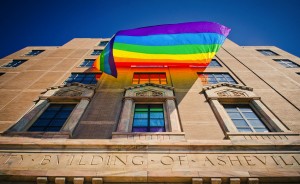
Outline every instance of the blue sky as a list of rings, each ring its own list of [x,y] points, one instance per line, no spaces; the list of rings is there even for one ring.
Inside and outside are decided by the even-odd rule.
[[[153,25],[184,22],[199,21],[211,21],[218,22],[232,29],[229,38],[240,45],[273,45],[281,48],[299,57],[300,55],[300,47],[298,46],[300,42],[299,32],[300,28],[299,0],[220,0],[108,0],[27,0],[25,1],[17,0],[0,1],[0,58],[1,58],[27,46],[59,46],[76,37],[91,38],[110,37],[119,30]]]

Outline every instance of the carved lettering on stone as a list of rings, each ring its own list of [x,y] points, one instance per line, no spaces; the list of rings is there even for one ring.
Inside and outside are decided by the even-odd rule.
[[[102,153],[58,153],[60,154],[54,153],[2,153],[0,156],[0,170],[9,170],[20,169],[20,170],[28,168],[43,170],[56,169],[62,169],[79,168],[102,169],[109,170],[124,169],[125,166],[138,169],[142,167],[152,169],[150,168],[181,167],[197,169],[205,167],[210,168],[229,168],[236,169],[242,166],[246,166],[253,169],[258,168],[269,168],[271,167],[275,169],[289,168],[298,171],[300,168],[300,154],[220,154],[169,154],[160,154],[150,153],[144,154],[126,153],[122,154]]]

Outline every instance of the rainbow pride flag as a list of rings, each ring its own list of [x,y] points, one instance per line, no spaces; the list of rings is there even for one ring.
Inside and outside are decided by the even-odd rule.
[[[171,24],[153,26],[120,31],[116,33],[94,64],[96,68],[106,73],[117,77],[117,72],[116,67],[130,66],[134,65],[141,66],[155,66],[159,65],[170,66],[187,66],[194,65],[207,66],[215,55],[224,42],[230,31],[230,29],[220,24],[212,22],[191,22],[187,23]]]

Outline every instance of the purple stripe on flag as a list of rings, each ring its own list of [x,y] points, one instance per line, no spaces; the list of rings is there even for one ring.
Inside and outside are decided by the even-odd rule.
[[[189,22],[187,23],[171,24],[152,26],[139,28],[119,31],[116,35],[138,36],[143,36],[159,34],[170,34],[191,33],[216,33],[221,34],[227,37],[230,31],[230,29],[220,24],[212,22]]]
[[[111,74],[109,74],[117,78],[117,71],[113,55],[113,46],[115,38],[115,35],[110,42],[111,42],[109,46],[110,46],[110,51],[108,61],[109,59],[109,63]]]

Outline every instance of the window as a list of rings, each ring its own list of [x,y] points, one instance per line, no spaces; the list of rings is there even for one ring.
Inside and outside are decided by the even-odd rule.
[[[101,77],[101,73],[72,73],[69,78],[65,81],[65,84],[69,83],[76,82],[84,84],[96,84],[98,79]]]
[[[134,73],[133,79],[132,83],[135,84],[154,83],[157,84],[167,84],[166,74],[164,73]]]
[[[163,105],[161,104],[136,104],[135,106],[134,117],[133,121],[132,132],[165,132],[165,127],[164,114]]]
[[[237,82],[227,73],[202,73],[198,74],[198,75],[204,85],[207,84],[214,84],[222,82],[232,83],[233,84],[237,84]]]
[[[100,55],[103,50],[95,50],[90,54],[93,55]]]
[[[275,61],[283,66],[287,68],[296,68],[300,67],[299,65],[287,59],[274,59],[274,61]]]
[[[80,65],[80,67],[92,67],[95,60],[93,59],[85,59]]]
[[[27,61],[28,60],[15,60],[11,61],[11,62],[7,64],[2,66],[3,67],[16,67]]]
[[[98,46],[106,46],[107,45],[109,41],[101,41]]]
[[[270,132],[264,124],[253,111],[249,105],[224,105],[224,107],[227,113],[231,119],[238,130],[240,132]]]
[[[45,50],[34,50],[30,51],[30,52],[25,55],[27,56],[34,56],[38,55],[44,51]]]
[[[56,132],[60,131],[60,130],[68,118],[75,107],[77,105],[73,104],[50,104],[50,105],[42,114],[33,124],[28,130],[29,131],[36,132],[34,131],[43,132]]]
[[[257,50],[257,51],[266,56],[277,56],[280,55],[270,50]]]
[[[117,130],[112,137],[116,137],[130,135],[137,136],[138,139],[142,139],[142,136],[149,135],[152,133],[149,132],[156,132],[152,134],[169,135],[174,138],[174,136],[181,139],[185,139],[181,127],[178,115],[178,113],[175,101],[173,87],[169,86],[164,86],[151,83],[147,85],[136,85],[126,89],[124,96],[124,100],[122,109],[118,124]],[[146,134],[143,132],[147,132]],[[160,137],[163,138],[164,136]]]
[[[211,68],[222,67],[216,59],[212,59],[212,60],[208,66],[207,67]]]

